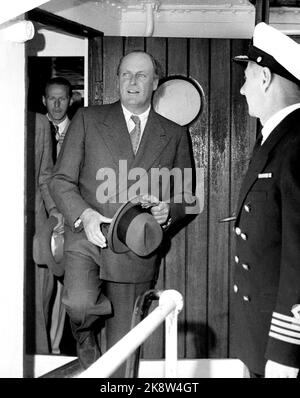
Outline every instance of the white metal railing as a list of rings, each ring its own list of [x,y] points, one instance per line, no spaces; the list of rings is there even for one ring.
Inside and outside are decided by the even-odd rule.
[[[165,378],[172,378],[177,377],[177,322],[178,314],[183,307],[183,299],[181,294],[175,290],[166,290],[159,293],[159,305],[143,320],[112,347],[102,356],[86,370],[76,377],[83,378],[107,378],[142,344],[165,319]]]

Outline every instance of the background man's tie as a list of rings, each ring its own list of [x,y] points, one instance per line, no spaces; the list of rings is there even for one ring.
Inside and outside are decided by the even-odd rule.
[[[131,118],[135,124],[135,125],[134,129],[130,132],[130,136],[134,153],[135,154],[136,154],[138,147],[140,139],[141,133],[141,122],[139,117],[135,115],[132,115]]]
[[[58,134],[58,126],[53,123],[54,122],[49,121],[51,130],[52,149],[52,151],[53,164],[55,164],[57,157],[57,138],[56,138]]]

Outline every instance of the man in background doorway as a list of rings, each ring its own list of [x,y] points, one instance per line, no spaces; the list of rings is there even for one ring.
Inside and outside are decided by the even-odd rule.
[[[52,155],[53,165],[55,164],[58,156],[66,133],[70,124],[70,120],[67,113],[73,101],[72,96],[72,87],[69,81],[62,77],[54,77],[47,81],[45,87],[45,91],[42,100],[47,110],[47,114],[50,124],[52,147]],[[51,316],[50,327],[50,341],[52,353],[59,354],[60,350],[59,346],[62,338],[64,327],[66,312],[61,300],[62,292],[62,282],[54,276],[54,288],[56,292]],[[53,232],[64,234],[63,225],[64,221],[61,213],[59,213],[55,207],[52,211],[52,214],[58,219],[58,223]]]
[[[36,160],[36,180],[38,184],[37,193],[40,191],[46,213],[49,217],[53,216],[57,219],[57,223],[53,230],[54,234],[63,234],[64,230],[63,226],[64,220],[62,214],[57,210],[56,205],[51,196],[48,190],[48,184],[52,174],[52,170],[58,156],[66,133],[70,123],[67,113],[72,103],[72,87],[70,83],[67,79],[60,77],[54,77],[46,82],[44,93],[42,100],[46,108],[47,112],[43,120],[39,114],[37,119],[36,142],[35,146]],[[39,264],[36,277],[36,304],[37,308],[36,337],[36,349],[38,353],[44,353],[49,351],[54,354],[60,354],[60,344],[64,330],[65,319],[66,313],[61,301],[62,287],[62,282],[52,273],[51,269]],[[40,230],[45,222],[45,217],[36,222],[36,238],[40,234]],[[45,339],[46,334],[48,343],[46,348]]]
[[[73,102],[72,95],[72,87],[70,83],[67,79],[60,77],[55,77],[46,82],[44,95],[42,99],[43,103],[47,110],[47,116],[49,120],[52,134],[53,150],[53,163],[55,164],[58,155],[65,135],[70,124],[70,120],[67,113]]]

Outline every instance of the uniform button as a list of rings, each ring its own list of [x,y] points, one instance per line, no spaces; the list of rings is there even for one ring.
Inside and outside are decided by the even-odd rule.
[[[247,239],[247,235],[245,233],[241,233],[241,238],[246,241]]]
[[[250,302],[250,297],[248,296],[243,296],[243,300],[247,302]]]
[[[234,292],[237,293],[238,291],[238,286],[235,284],[233,287]]]
[[[234,260],[235,258],[235,263],[238,264],[239,262],[239,258],[240,257],[236,256],[235,256]]]
[[[236,227],[235,230],[236,235],[240,235],[241,233],[241,229],[238,227]]]
[[[244,209],[248,214],[251,210],[251,208],[250,204],[246,204],[244,205]]]
[[[244,263],[245,264],[242,264],[243,269],[248,270],[250,269],[249,265]]]

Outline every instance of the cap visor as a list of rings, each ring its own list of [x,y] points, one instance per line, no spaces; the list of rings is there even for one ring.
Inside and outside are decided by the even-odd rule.
[[[242,63],[251,61],[250,60],[250,58],[246,55],[238,55],[240,56],[236,56],[232,58],[233,61],[237,63]]]

